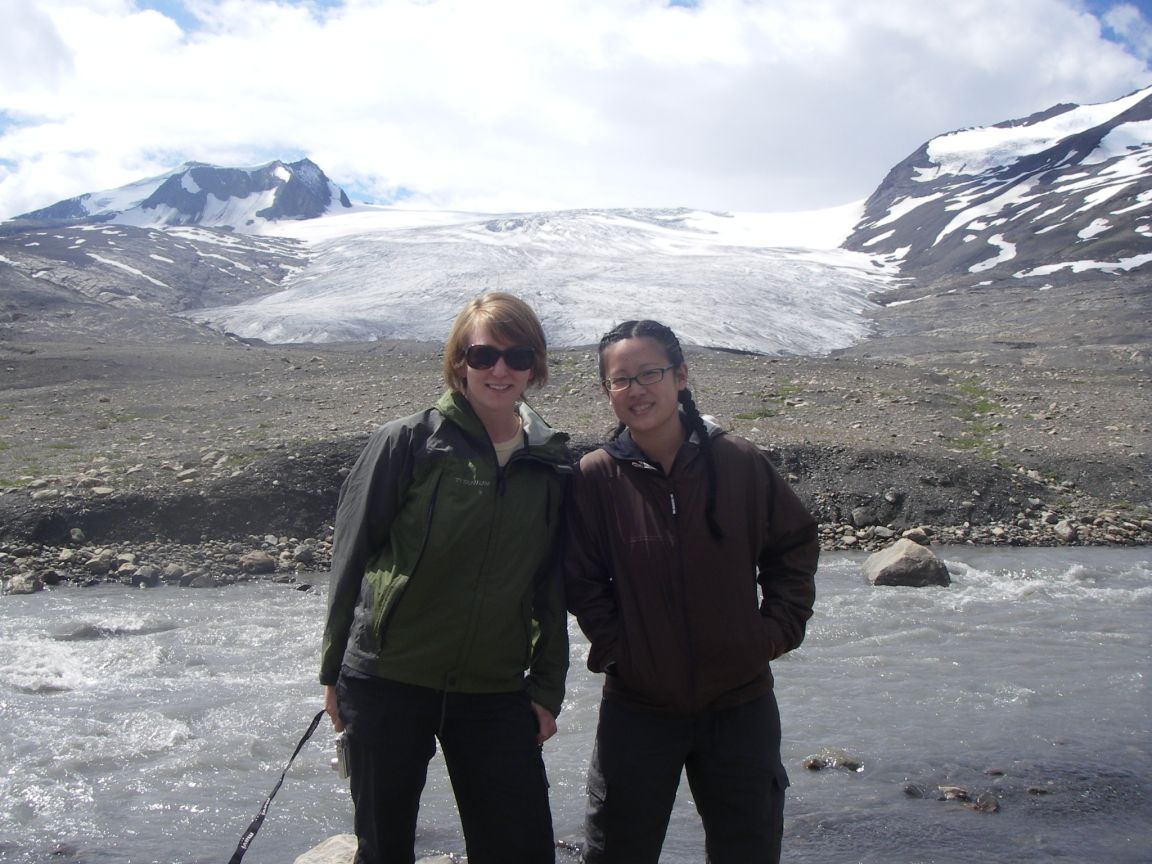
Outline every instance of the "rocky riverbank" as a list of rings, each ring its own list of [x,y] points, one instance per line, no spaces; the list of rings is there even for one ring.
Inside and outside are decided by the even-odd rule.
[[[332,519],[339,485],[372,427],[429,405],[441,391],[438,346],[397,342],[331,346],[251,346],[204,333],[161,344],[118,344],[97,339],[31,339],[10,333],[0,342],[0,570],[9,588],[113,580],[139,584],[217,585],[255,577],[310,581],[329,564]],[[1075,351],[1044,345],[972,340],[908,355],[909,340],[881,335],[852,350],[821,358],[771,357],[695,349],[688,356],[696,402],[724,426],[766,447],[820,522],[824,549],[878,549],[915,527],[935,542],[1010,545],[1152,544],[1149,389],[1146,357],[1122,351]],[[576,455],[597,445],[611,431],[612,417],[597,389],[594,349],[576,348],[552,352],[549,383],[531,399],[552,425],[570,432]]]

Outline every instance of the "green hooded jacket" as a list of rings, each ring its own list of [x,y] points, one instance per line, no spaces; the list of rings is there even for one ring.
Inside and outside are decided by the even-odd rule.
[[[449,692],[490,693],[526,690],[532,700],[558,715],[561,706],[568,663],[568,641],[557,546],[562,536],[562,510],[569,467],[565,434],[553,430],[525,404],[519,407],[526,442],[502,469],[481,422],[463,395],[450,391],[430,410],[383,425],[374,433],[343,484],[338,505],[320,676],[321,684],[335,684],[342,664],[365,674]]]

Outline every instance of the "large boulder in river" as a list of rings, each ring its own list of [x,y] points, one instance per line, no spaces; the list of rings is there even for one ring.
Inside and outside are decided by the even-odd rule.
[[[864,563],[864,572],[870,583],[876,585],[914,587],[947,586],[951,583],[947,567],[930,549],[906,538],[902,538],[893,545],[870,556]]]
[[[44,584],[42,580],[38,574],[31,572],[20,572],[13,575],[8,583],[7,589],[7,593],[15,595],[20,594],[32,594],[43,590]]]

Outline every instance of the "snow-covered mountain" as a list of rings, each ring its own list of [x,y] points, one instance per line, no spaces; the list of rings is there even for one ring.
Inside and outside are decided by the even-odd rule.
[[[881,304],[948,294],[952,303],[983,291],[1010,297],[1009,286],[1043,289],[1122,279],[1125,297],[1146,298],[1152,254],[1152,87],[1107,104],[1083,106],[1061,105],[1024,119],[935,137],[894,168],[868,201],[818,214],[760,214],[628,209],[502,214],[428,212],[355,205],[310,160],[243,170],[190,164],[178,172],[107,192],[80,196],[0,225],[0,323],[20,317],[40,285],[59,305],[69,296],[111,308],[173,314],[245,337],[275,342],[443,339],[453,315],[466,299],[486,290],[511,290],[534,304],[554,345],[589,345],[614,323],[632,317],[656,317],[674,326],[688,344],[771,353],[822,353],[852,345],[869,334],[870,313]]]
[[[116,224],[155,228],[178,225],[195,225],[211,228],[228,228],[251,233],[258,232],[263,226],[285,220],[313,219],[352,206],[347,196],[309,158],[292,163],[276,161],[254,168],[226,168],[194,162],[185,163],[179,170],[108,191],[84,194],[14,218],[19,224],[39,225],[112,222]]]
[[[885,256],[899,264],[902,273],[923,281],[944,278],[969,282],[1013,278],[1064,278],[1081,273],[1122,273],[1152,267],[1152,90],[1151,86],[1109,103],[1082,106],[1062,104],[1024,119],[954,132],[931,139],[893,169],[865,204],[864,217],[845,244],[846,248]]]

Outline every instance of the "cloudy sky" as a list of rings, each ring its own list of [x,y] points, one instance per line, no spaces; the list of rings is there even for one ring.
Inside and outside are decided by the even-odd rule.
[[[499,211],[608,206],[676,206],[759,212],[817,209],[864,199],[893,165],[938,133],[1020,117],[1061,102],[1106,102],[1152,83],[1152,0],[673,0],[58,0],[0,0],[0,218],[166,172],[188,159],[242,167],[309,156],[356,200],[448,209]]]

